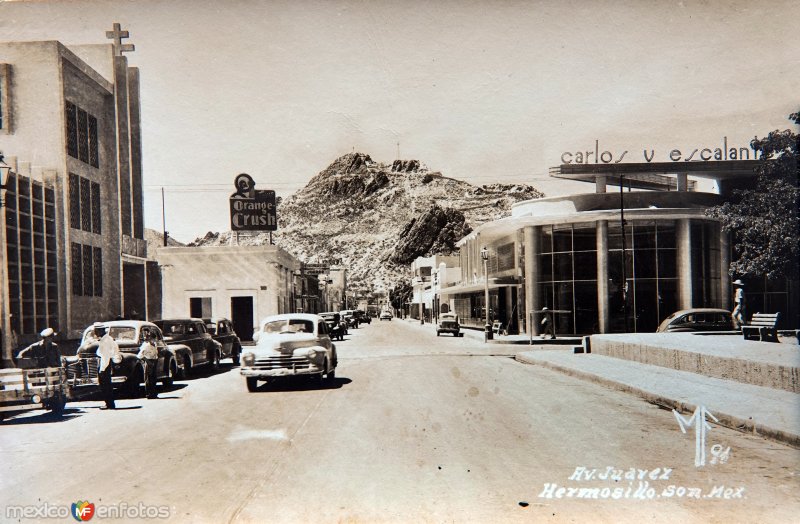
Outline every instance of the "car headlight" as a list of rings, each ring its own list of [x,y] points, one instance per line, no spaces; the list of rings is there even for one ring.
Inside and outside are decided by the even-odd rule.
[[[41,403],[42,400],[40,396],[38,395],[33,395],[31,398],[32,403],[39,404],[37,403]]]
[[[253,365],[255,361],[255,357],[253,353],[248,352],[241,354],[241,359],[244,364],[248,366]]]
[[[307,353],[307,357],[311,360],[315,359],[317,355],[316,349],[310,348]]]
[[[120,355],[114,355],[112,358],[112,362],[116,364],[118,364],[122,363],[123,359],[124,358]]]

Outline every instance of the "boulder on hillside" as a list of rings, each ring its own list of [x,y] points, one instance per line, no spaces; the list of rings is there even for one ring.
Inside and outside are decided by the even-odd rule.
[[[418,257],[434,254],[450,254],[456,250],[455,243],[472,231],[471,227],[466,223],[464,214],[457,210],[449,208],[446,209],[434,204],[428,211],[410,221],[404,228],[399,237],[398,243],[388,261],[396,264],[408,264]]]

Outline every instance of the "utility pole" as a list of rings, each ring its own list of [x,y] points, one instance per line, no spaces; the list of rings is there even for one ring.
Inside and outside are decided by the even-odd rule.
[[[165,218],[165,203],[164,188],[163,185],[161,189],[162,203],[162,220],[163,242],[163,246],[167,248],[168,242],[168,232],[166,231]]]

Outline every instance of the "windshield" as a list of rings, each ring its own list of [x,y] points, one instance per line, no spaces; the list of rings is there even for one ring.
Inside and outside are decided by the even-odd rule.
[[[121,326],[117,326],[109,328],[109,335],[114,339],[118,341],[132,340],[133,341],[137,340],[136,335],[136,327]]]
[[[284,319],[282,320],[276,320],[265,323],[262,331],[266,333],[314,333],[314,325],[312,321],[301,319]]]
[[[181,335],[184,334],[184,330],[185,326],[181,323],[161,322],[156,323],[160,328],[165,336]]]

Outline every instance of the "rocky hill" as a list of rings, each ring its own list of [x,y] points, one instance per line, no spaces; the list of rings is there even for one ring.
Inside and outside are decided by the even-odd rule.
[[[305,187],[281,202],[278,207],[279,230],[273,234],[274,242],[304,261],[312,263],[338,259],[349,270],[348,279],[353,289],[386,290],[407,274],[408,264],[417,257],[439,253],[449,254],[454,251],[455,243],[479,224],[508,215],[512,204],[518,201],[543,197],[542,193],[531,186],[522,184],[512,185],[497,184],[477,186],[430,171],[418,160],[397,160],[390,164],[378,163],[363,153],[350,153],[339,158],[309,181]],[[189,245],[215,245],[227,243],[231,233],[210,233]],[[257,245],[269,242],[268,233],[249,236],[240,235],[239,244]]]

